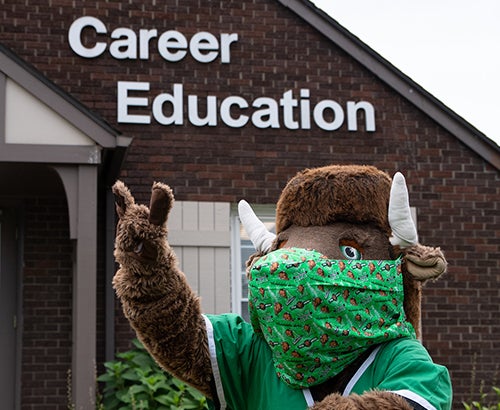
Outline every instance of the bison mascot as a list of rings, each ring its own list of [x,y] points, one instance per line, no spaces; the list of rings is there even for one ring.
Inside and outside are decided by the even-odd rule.
[[[120,180],[113,186],[118,216],[115,255],[119,268],[114,278],[114,286],[129,322],[148,351],[163,368],[198,389],[208,397],[212,408],[240,410],[375,409],[449,409],[451,405],[451,385],[447,368],[434,363],[419,339],[421,291],[422,282],[439,277],[447,268],[441,249],[419,245],[415,227],[411,218],[405,178],[398,172],[393,179],[373,166],[333,165],[300,172],[290,180],[281,193],[276,209],[276,234],[269,233],[244,200],[239,203],[240,218],[257,251],[247,262],[250,324],[235,314],[212,315],[202,314],[198,296],[191,290],[167,240],[167,218],[174,201],[172,190],[162,183],[154,183],[149,208],[136,203],[126,186]]]

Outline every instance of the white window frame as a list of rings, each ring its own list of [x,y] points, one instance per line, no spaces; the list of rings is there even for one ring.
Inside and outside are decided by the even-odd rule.
[[[231,267],[232,287],[231,291],[232,303],[232,312],[240,315],[245,318],[248,318],[248,312],[243,308],[243,304],[248,303],[248,295],[243,295],[243,288],[244,282],[243,277],[246,273],[244,266],[246,260],[242,260],[242,242],[245,242],[244,246],[248,249],[247,245],[249,240],[242,226],[238,215],[237,206],[233,206],[231,214]],[[275,232],[275,214],[276,206],[274,205],[251,205],[254,211],[261,221],[265,223],[272,232]],[[251,255],[256,250],[252,247]]]

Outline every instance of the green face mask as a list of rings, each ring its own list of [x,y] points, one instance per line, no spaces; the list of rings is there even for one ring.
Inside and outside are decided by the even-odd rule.
[[[251,322],[255,330],[263,336],[272,350],[274,366],[278,376],[293,388],[303,388],[322,383],[338,374],[371,346],[386,341],[401,337],[415,337],[414,329],[405,319],[403,307],[403,283],[400,260],[332,260],[315,251],[292,248],[274,251],[256,261],[250,270],[249,287],[249,305]]]

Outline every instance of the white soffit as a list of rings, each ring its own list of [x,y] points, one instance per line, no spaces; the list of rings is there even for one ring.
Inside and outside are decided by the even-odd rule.
[[[69,146],[88,146],[95,145],[94,141],[53,110],[48,106],[11,79],[7,78],[6,87],[5,130],[5,143],[10,144],[64,145]]]

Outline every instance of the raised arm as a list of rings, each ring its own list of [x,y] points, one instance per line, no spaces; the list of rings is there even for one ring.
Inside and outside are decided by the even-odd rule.
[[[210,397],[212,375],[206,330],[200,307],[199,299],[187,283],[184,273],[179,270],[176,257],[167,240],[167,218],[174,201],[172,190],[167,185],[157,182],[153,184],[150,207],[136,204],[128,188],[119,180],[113,187],[118,217],[114,255],[119,267],[113,279],[113,284],[117,295],[121,301],[124,313],[141,341],[160,366]]]

